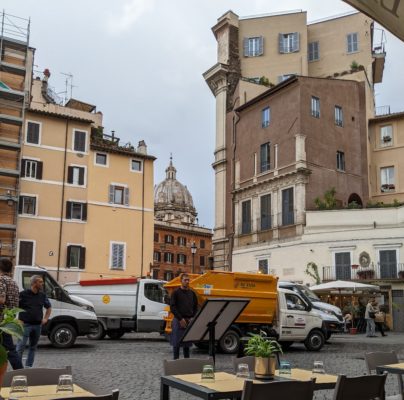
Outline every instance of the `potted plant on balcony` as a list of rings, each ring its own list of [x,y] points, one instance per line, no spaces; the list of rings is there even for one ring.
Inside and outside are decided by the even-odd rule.
[[[282,353],[282,349],[280,345],[276,340],[272,340],[268,338],[265,332],[261,331],[260,334],[251,334],[251,338],[249,339],[245,348],[245,352],[247,355],[251,355],[255,356],[255,377],[263,379],[271,379],[275,373],[276,361],[275,357],[276,353]]]
[[[389,136],[383,136],[383,142],[386,142],[384,143],[389,142],[393,139]]]

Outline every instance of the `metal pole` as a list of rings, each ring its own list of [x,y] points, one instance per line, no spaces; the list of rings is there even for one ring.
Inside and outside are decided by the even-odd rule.
[[[192,253],[192,274],[194,274],[194,259],[195,255],[193,251]]]

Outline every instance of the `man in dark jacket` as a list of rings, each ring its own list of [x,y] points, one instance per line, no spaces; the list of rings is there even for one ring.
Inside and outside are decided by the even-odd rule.
[[[25,311],[19,313],[19,319],[24,323],[24,336],[17,344],[17,351],[21,360],[26,345],[29,340],[29,350],[26,362],[26,367],[32,367],[34,362],[35,353],[41,332],[41,327],[46,324],[51,313],[51,305],[49,300],[43,290],[44,281],[42,277],[38,275],[33,275],[30,280],[31,288],[20,292],[19,299],[19,307]],[[43,314],[43,309],[46,308],[45,317]]]
[[[190,354],[190,344],[179,344],[185,332],[185,330],[190,321],[195,315],[197,313],[198,305],[196,294],[194,292],[189,286],[190,279],[188,274],[185,273],[181,275],[181,287],[180,287],[174,291],[171,297],[170,308],[172,313],[175,315],[172,323],[171,344],[173,347],[173,353],[174,359],[178,359],[180,352],[180,346],[183,347],[184,358],[189,358]]]

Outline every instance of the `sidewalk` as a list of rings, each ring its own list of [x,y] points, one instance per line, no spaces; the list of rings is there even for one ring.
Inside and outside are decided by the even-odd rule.
[[[368,337],[363,333],[353,335],[349,334],[335,334],[330,337],[330,342],[334,343],[349,342],[357,342],[363,344],[375,344],[396,345],[400,345],[404,347],[404,332],[386,332],[387,336],[382,337],[379,332],[376,332],[377,337]]]

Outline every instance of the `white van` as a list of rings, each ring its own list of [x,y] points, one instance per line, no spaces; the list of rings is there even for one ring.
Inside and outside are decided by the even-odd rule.
[[[75,296],[71,296],[65,292],[46,270],[41,268],[28,266],[16,266],[14,270],[14,279],[21,290],[30,288],[30,278],[34,275],[39,275],[43,278],[44,284],[44,291],[50,300],[52,308],[52,312],[47,324],[42,327],[42,335],[47,335],[53,346],[60,348],[67,348],[73,346],[77,337],[89,334],[97,330],[97,318],[92,303],[87,300]]]

